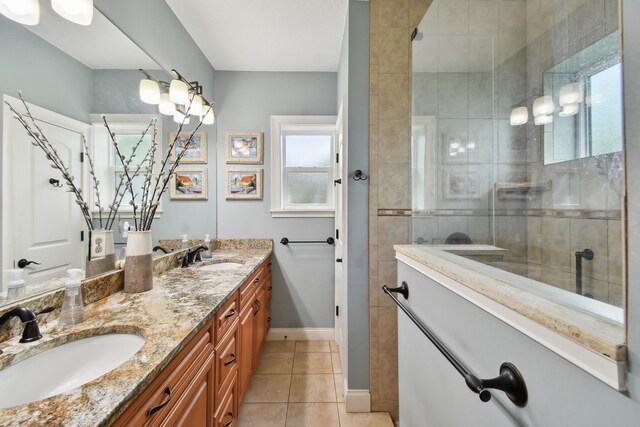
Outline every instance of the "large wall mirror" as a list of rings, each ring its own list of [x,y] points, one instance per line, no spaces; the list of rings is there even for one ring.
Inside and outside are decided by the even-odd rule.
[[[85,192],[91,187],[86,165],[80,162],[84,147],[82,137],[86,138],[89,147],[93,147],[96,124],[92,124],[100,114],[117,115],[119,122],[124,117],[138,117],[145,121],[157,112],[156,106],[140,102],[137,88],[142,75],[137,69],[145,69],[160,79],[167,80],[169,76],[142,50],[96,9],[90,26],[81,26],[68,21],[55,13],[48,2],[41,2],[40,23],[34,26],[23,26],[0,15],[0,54],[4,60],[0,72],[0,91],[4,100],[21,109],[17,91],[21,92],[43,132],[57,147]],[[27,288],[18,297],[27,297],[63,286],[67,268],[86,268],[85,262],[91,250],[86,225],[74,200],[62,184],[60,173],[51,167],[43,152],[30,144],[29,136],[3,103],[2,134],[2,265],[3,270],[0,305],[10,302],[7,295],[7,286],[11,278],[3,271],[21,267]],[[94,150],[96,163],[110,167],[98,150]],[[115,236],[119,236],[117,221],[113,228]],[[19,260],[35,261],[27,265]]]

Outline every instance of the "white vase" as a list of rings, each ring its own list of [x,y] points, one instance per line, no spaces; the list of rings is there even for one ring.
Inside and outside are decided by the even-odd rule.
[[[151,231],[128,231],[125,264],[124,291],[131,293],[145,292],[152,289],[153,285],[153,264]]]

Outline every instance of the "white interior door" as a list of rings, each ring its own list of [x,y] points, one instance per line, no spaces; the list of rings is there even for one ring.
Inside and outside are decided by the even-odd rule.
[[[38,262],[24,268],[28,284],[63,276],[68,268],[84,268],[84,245],[80,233],[87,228],[73,194],[68,192],[61,173],[56,169],[52,168],[43,151],[31,143],[32,139],[19,122],[12,117],[8,121],[6,113],[4,139],[6,160],[4,178],[5,204],[4,212],[5,238],[11,242],[3,247],[10,252],[3,255],[3,268],[18,268],[19,259]],[[54,146],[74,177],[79,187],[84,188],[81,154],[83,150],[82,135],[89,125],[84,130],[73,129],[39,120],[38,124],[49,141]]]
[[[340,352],[343,354],[344,335],[346,327],[346,305],[344,287],[346,284],[345,276],[346,270],[344,243],[346,235],[344,224],[344,194],[347,182],[345,182],[346,176],[343,170],[345,140],[344,135],[343,110],[341,105],[336,124],[336,158],[335,179],[342,183],[336,185],[334,194],[335,200],[335,292],[335,303],[336,307],[335,318],[335,340],[340,348]]]

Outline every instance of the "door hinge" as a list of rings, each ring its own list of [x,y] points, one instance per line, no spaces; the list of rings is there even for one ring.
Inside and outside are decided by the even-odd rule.
[[[336,240],[339,240],[339,229],[336,229],[335,232],[335,236]]]
[[[84,163],[84,152],[80,152],[80,162],[83,163]]]
[[[339,153],[336,153],[336,163],[339,163]]]
[[[80,237],[81,241],[84,241],[84,231],[81,231],[80,233]]]
[[[336,306],[336,316],[339,316],[339,306]]]

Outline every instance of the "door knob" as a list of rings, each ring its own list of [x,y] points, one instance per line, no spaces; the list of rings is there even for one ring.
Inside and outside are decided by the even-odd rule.
[[[17,266],[20,268],[24,268],[29,265],[32,264],[40,265],[41,263],[29,260],[23,258],[18,261]]]
[[[339,263],[343,262],[342,258],[336,258],[336,262],[340,262]]]
[[[337,184],[342,184],[342,180],[341,179],[337,179],[335,180],[334,181],[334,186]]]

